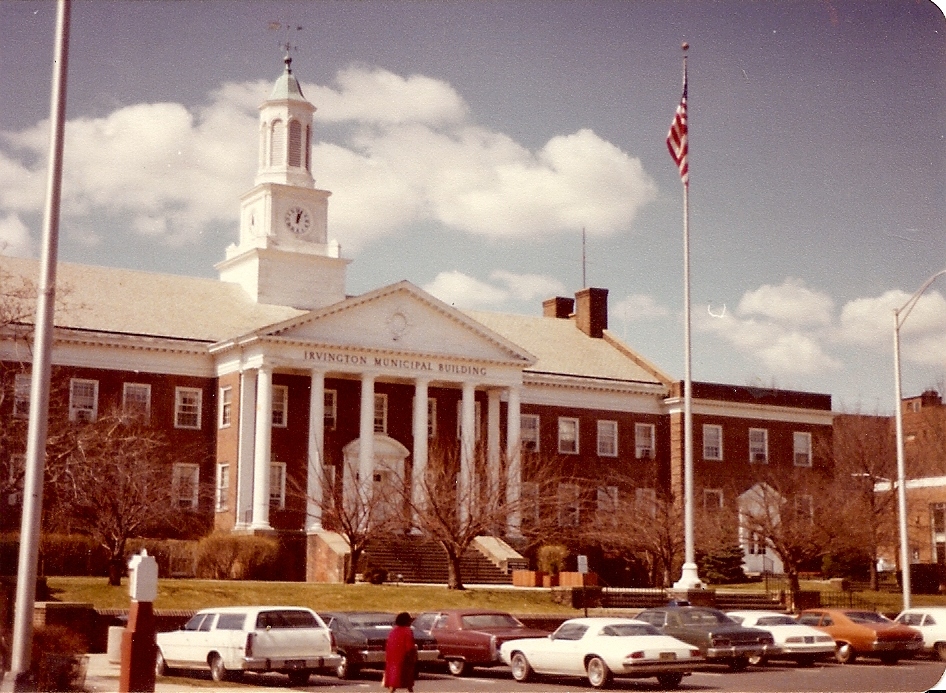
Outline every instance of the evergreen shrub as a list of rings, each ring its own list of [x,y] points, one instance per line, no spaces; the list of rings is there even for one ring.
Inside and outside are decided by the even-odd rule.
[[[280,548],[278,542],[273,538],[249,535],[236,535],[220,533],[214,533],[200,540],[197,547],[196,566],[196,577],[207,579],[258,580],[283,580],[285,577],[279,567]]]

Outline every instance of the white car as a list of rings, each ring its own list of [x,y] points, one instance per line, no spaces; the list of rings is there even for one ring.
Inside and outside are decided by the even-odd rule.
[[[656,677],[663,688],[675,688],[683,678],[705,662],[697,648],[660,632],[656,627],[641,621],[624,618],[591,617],[566,620],[556,631],[544,638],[526,638],[504,642],[500,648],[500,658],[511,667],[513,677],[520,682],[528,681],[534,674],[586,677],[593,688],[607,688],[615,677],[641,678]]]
[[[916,607],[902,611],[894,621],[914,628],[922,633],[923,639],[923,651],[927,654],[938,656],[940,660],[946,660],[946,607]]]
[[[823,631],[800,623],[790,615],[776,612],[760,610],[727,612],[728,616],[743,626],[762,629],[772,634],[776,644],[781,647],[782,653],[776,656],[781,659],[791,659],[804,666],[810,666],[816,661],[834,658],[836,647],[834,639]],[[764,664],[767,658],[763,656],[750,657],[751,664]]]
[[[211,608],[199,611],[178,631],[157,633],[156,675],[164,676],[173,668],[209,670],[214,681],[238,678],[245,672],[280,672],[288,675],[292,685],[304,685],[315,670],[337,667],[340,660],[331,631],[316,613],[307,608],[290,606],[244,606]]]

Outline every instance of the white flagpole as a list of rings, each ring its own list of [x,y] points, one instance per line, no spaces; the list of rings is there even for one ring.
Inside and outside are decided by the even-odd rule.
[[[46,437],[48,426],[48,405],[50,388],[51,356],[60,206],[69,40],[70,0],[58,0],[51,101],[51,129],[48,173],[35,328],[23,500],[15,606],[11,672],[17,686],[22,686],[29,671],[39,543],[41,525]]]
[[[678,589],[702,588],[695,559],[694,528],[693,430],[692,419],[691,297],[690,286],[688,157],[687,159],[687,177],[684,181],[683,199],[684,273],[684,335],[685,349],[684,372],[684,546],[684,561],[680,580],[673,586]],[[688,42],[682,45],[683,52],[683,81],[685,95],[687,88],[687,58]],[[688,112],[687,115],[687,150],[688,146]]]

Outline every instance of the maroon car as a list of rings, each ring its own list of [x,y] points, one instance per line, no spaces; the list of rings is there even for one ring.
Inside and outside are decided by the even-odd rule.
[[[490,667],[504,664],[499,655],[500,644],[514,639],[547,636],[549,631],[529,628],[507,612],[484,610],[468,609],[425,612],[416,617],[413,624],[415,630],[425,631],[435,638],[442,659],[446,660],[450,673],[457,676],[465,675],[473,666]]]

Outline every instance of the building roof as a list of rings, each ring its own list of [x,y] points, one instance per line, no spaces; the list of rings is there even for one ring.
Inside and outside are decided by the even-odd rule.
[[[537,357],[536,363],[524,370],[534,373],[545,373],[662,385],[669,383],[669,378],[606,332],[606,338],[592,338],[581,331],[572,319],[530,316],[479,311],[463,311],[470,317]]]
[[[54,319],[56,327],[93,331],[199,341],[212,343],[300,315],[306,311],[283,306],[257,304],[236,284],[210,279],[59,262],[57,266],[57,302]],[[39,263],[35,260],[0,256],[0,282],[17,282],[22,279],[37,285]]]

